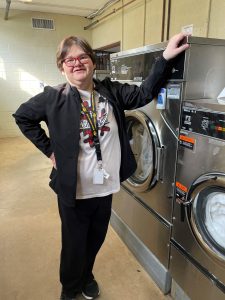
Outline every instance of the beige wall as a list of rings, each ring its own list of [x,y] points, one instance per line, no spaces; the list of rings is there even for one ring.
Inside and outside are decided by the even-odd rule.
[[[80,35],[85,37],[91,43],[91,31],[84,31],[83,27],[87,25],[88,21],[84,18],[71,16],[33,12],[25,12],[17,10],[10,10],[9,19],[4,21],[4,10],[0,10],[0,85],[1,89],[0,100],[0,137],[20,135],[20,133],[11,115],[18,107],[21,103],[26,101],[32,96],[43,90],[42,84],[49,85],[54,85],[66,81],[56,67],[55,60],[55,55],[57,46],[61,39],[69,35]],[[32,29],[31,22],[31,17],[41,18],[54,19],[55,26],[55,30],[48,30]]]
[[[146,3],[146,8],[145,15],[146,19],[145,30],[145,36],[144,45],[157,43],[161,41],[162,27],[163,6],[163,0],[147,0]]]
[[[92,28],[93,46],[97,48],[109,44],[116,41],[120,41],[122,46],[121,50],[125,50],[149,44],[157,43],[161,41],[162,28],[163,0],[136,0],[136,1],[122,9],[122,13],[113,14]],[[225,39],[225,0],[171,0],[171,9],[169,29],[169,37],[180,31],[183,26],[193,24],[193,35],[196,36],[221,38]],[[167,26],[167,10],[169,1],[166,0],[166,7],[164,39],[166,38]],[[121,7],[124,4],[130,2],[130,0],[122,0],[116,4],[115,8]],[[111,12],[114,7],[110,7],[105,13],[105,15]],[[100,20],[102,16],[95,18]]]
[[[136,1],[115,13],[113,13],[103,21],[101,21],[91,29],[92,33],[93,48],[98,48],[117,42],[121,42],[121,50],[125,50],[141,46],[152,43],[156,43],[161,41],[162,19],[162,14],[163,0],[136,0]],[[93,21],[103,18],[114,10],[119,8],[123,5],[125,5],[131,1],[129,0],[122,0],[115,5],[109,8],[103,15],[96,17]]]
[[[93,30],[89,29],[92,35],[92,45],[94,49],[95,49],[117,42],[122,42],[122,10],[121,10],[111,15],[112,16],[105,19],[105,20],[101,21],[99,25],[95,26]],[[112,11],[115,7],[115,9],[120,8],[121,4],[119,1],[119,4],[115,5],[107,10],[105,14],[101,15],[101,18]],[[96,17],[96,20],[98,20],[98,17]]]
[[[171,0],[171,7],[170,28],[169,32],[171,36],[180,31],[182,26],[187,25],[193,24],[193,35],[196,36],[206,37],[207,35],[208,20],[210,0]]]
[[[133,3],[126,9],[123,10],[123,21],[122,19],[123,25],[123,42],[122,40],[123,49],[129,49],[142,46],[144,45],[144,18],[145,14],[144,5],[144,1],[142,0],[138,0]],[[129,0],[124,0],[124,4],[125,4],[131,1]]]
[[[225,1],[223,0],[212,0],[211,11],[210,9],[210,14],[209,19],[210,17],[209,28],[209,32],[208,36],[210,37],[217,38],[225,39]]]
[[[162,26],[163,0],[136,0],[136,1],[106,18],[91,29],[83,30],[90,22],[84,18],[64,15],[10,10],[9,16],[9,20],[5,21],[4,18],[5,11],[0,8],[0,85],[1,89],[0,100],[0,137],[9,136],[14,136],[20,134],[11,115],[21,103],[25,101],[42,90],[42,83],[52,85],[64,81],[64,79],[57,69],[55,63],[55,53],[57,45],[62,38],[71,34],[83,36],[92,44],[93,48],[99,48],[120,41],[122,46],[122,50],[133,48],[148,44],[161,42]],[[180,31],[182,26],[193,24],[194,31],[192,35],[199,36],[205,36],[225,39],[225,0],[171,0],[171,11],[169,31],[169,37]],[[46,30],[36,30],[31,27],[31,17],[54,19],[56,29],[52,31]],[[122,4],[126,4],[131,0],[121,0],[115,5],[111,7],[102,15],[95,19],[100,19],[114,10],[112,9],[118,9]],[[167,18],[165,21],[165,30],[164,39],[166,36],[166,32]],[[168,0],[166,0],[166,7],[168,7]]]

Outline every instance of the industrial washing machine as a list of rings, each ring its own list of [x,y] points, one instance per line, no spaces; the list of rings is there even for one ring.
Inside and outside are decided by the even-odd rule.
[[[184,91],[183,98],[176,172],[176,192],[174,204],[173,225],[171,241],[171,249],[170,272],[178,288],[175,292],[177,300],[189,299],[220,300],[225,299],[225,106],[224,95],[221,95],[221,91],[225,91],[225,41],[210,39],[196,39],[193,61],[189,69],[190,75],[196,82],[189,93]],[[192,44],[189,50],[191,56]],[[194,61],[197,66],[194,70]],[[179,297],[179,288],[182,292]],[[220,94],[222,99],[218,98]]]
[[[168,271],[169,255],[169,246],[172,218],[172,211],[174,188],[175,166],[178,142],[178,134],[180,111],[180,97],[183,83],[184,65],[184,53],[176,60],[174,70],[177,71],[171,73],[170,81],[161,89],[159,96],[159,101],[155,100],[146,106],[136,110],[125,112],[128,135],[131,147],[136,159],[137,165],[137,170],[127,181],[122,183],[120,192],[114,195],[111,223],[116,230],[134,253],[142,264],[164,293],[168,293],[171,286],[171,278]],[[132,84],[140,85],[147,75],[156,57],[161,55],[166,46],[166,42],[150,46],[147,46],[111,55],[111,66],[112,70],[111,79]],[[160,102],[163,96],[164,107]]]
[[[178,152],[178,156],[176,180],[176,199],[174,211],[174,217],[173,230],[171,242],[172,247],[171,252],[171,263],[170,267],[173,278],[191,299],[219,300],[225,299],[225,106],[223,105],[209,103],[204,100],[196,102],[185,102],[183,107],[182,128],[180,135],[180,144]]]
[[[158,98],[165,97],[166,101],[164,108],[161,102],[153,101],[146,106],[137,110],[126,112],[127,120],[127,128],[131,146],[136,157],[138,167],[136,172],[125,182],[121,186],[121,191],[114,197],[111,224],[142,264],[164,293],[169,292],[171,285],[171,274],[185,291],[186,289],[176,272],[180,262],[174,252],[178,250],[174,245],[180,244],[176,239],[176,234],[180,224],[172,221],[173,207],[179,205],[173,201],[175,194],[175,174],[181,117],[181,113],[184,101],[202,99],[216,99],[219,93],[225,86],[225,69],[224,40],[193,37],[188,37],[189,49],[176,58],[172,72],[171,77],[161,91]],[[147,75],[152,63],[157,56],[161,55],[166,46],[165,42],[111,55],[111,62],[112,70],[111,79],[132,84],[140,84]],[[173,237],[170,248],[169,243],[173,226],[174,226]],[[173,258],[170,263],[170,250]],[[185,231],[180,234],[185,237]]]

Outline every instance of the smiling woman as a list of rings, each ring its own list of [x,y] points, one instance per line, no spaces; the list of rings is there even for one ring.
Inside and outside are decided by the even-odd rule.
[[[70,36],[62,41],[58,49],[57,54],[57,65],[58,67],[71,85],[77,87],[78,89],[85,90],[91,92],[93,89],[93,75],[95,67],[95,56],[89,44],[85,41],[78,37]]]
[[[95,259],[105,239],[111,214],[112,195],[120,190],[120,182],[125,180],[133,174],[136,168],[136,162],[130,146],[127,134],[124,110],[131,110],[143,106],[151,101],[158,93],[171,71],[172,63],[167,61],[186,49],[188,45],[178,46],[185,34],[178,34],[172,38],[162,56],[158,59],[147,77],[140,87],[134,85],[122,84],[107,78],[101,81],[93,78],[96,63],[93,51],[89,44],[83,39],[73,36],[64,39],[59,46],[57,53],[57,66],[68,82],[55,87],[47,86],[42,92],[21,105],[14,115],[17,123],[24,135],[28,138],[52,161],[53,167],[50,177],[50,186],[56,192],[58,199],[59,214],[62,222],[62,246],[60,266],[60,280],[62,285],[61,300],[74,300],[77,294],[81,292],[86,299],[94,299],[101,293],[93,272]],[[49,137],[40,124],[42,120],[48,125]]]

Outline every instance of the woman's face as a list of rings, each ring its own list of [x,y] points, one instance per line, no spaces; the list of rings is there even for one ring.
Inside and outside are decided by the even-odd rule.
[[[90,57],[85,53],[83,49],[76,45],[73,45],[68,52],[63,62],[62,69],[63,67],[62,73],[66,78],[69,83],[73,86],[75,86],[79,89],[88,89],[92,84],[93,78],[93,74],[95,67]],[[75,58],[75,60],[72,59]]]

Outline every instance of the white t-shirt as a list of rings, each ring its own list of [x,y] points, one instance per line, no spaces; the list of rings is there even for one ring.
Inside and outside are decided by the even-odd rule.
[[[112,108],[107,99],[94,91],[94,97],[96,106],[98,127],[98,134],[100,143],[102,158],[103,169],[110,175],[108,179],[104,179],[104,184],[93,184],[93,177],[94,171],[97,166],[97,158],[95,149],[92,138],[92,131],[89,123],[84,113],[81,111],[80,134],[80,147],[78,159],[77,176],[77,191],[76,198],[81,199],[105,196],[119,191],[120,187],[120,178],[119,174],[121,161],[121,152],[118,132],[118,128]],[[86,107],[91,108],[91,93],[85,91],[79,90],[80,95],[83,102]]]

